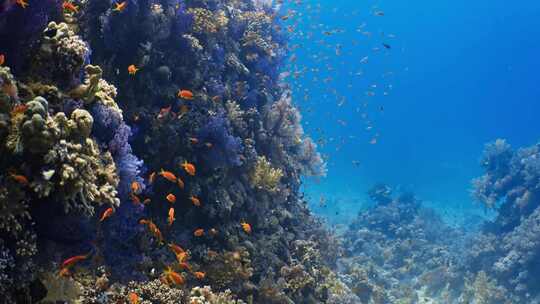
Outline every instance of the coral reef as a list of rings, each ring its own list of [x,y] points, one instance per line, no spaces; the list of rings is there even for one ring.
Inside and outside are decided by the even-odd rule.
[[[0,186],[0,258],[0,290],[7,291],[9,300],[23,296],[33,302],[73,301],[83,303],[123,302],[136,295],[141,303],[352,303],[354,296],[333,270],[340,249],[335,238],[311,215],[300,192],[301,175],[324,175],[324,164],[312,140],[302,132],[299,113],[278,76],[286,53],[286,35],[270,6],[250,1],[168,1],[132,0],[116,3],[92,0],[75,3],[78,10],[57,15],[47,12],[47,22],[32,31],[32,39],[18,38],[16,47],[30,49],[19,58],[8,52],[8,66],[17,66],[15,76],[8,67],[0,67],[0,137],[2,144]],[[17,265],[18,275],[8,262]],[[0,22],[0,34],[6,26]]]

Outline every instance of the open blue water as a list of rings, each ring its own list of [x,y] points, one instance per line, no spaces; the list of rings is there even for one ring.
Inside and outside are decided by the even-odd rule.
[[[298,8],[307,15],[296,30],[296,40],[303,47],[295,52],[299,59],[291,65],[298,70],[307,69],[304,78],[293,83],[297,100],[302,109],[306,131],[325,144],[319,145],[328,158],[328,176],[317,183],[308,181],[306,191],[315,209],[335,220],[352,217],[365,200],[365,193],[373,184],[380,182],[413,191],[422,199],[442,210],[467,211],[479,208],[469,196],[470,180],[480,174],[479,160],[484,144],[497,138],[504,138],[515,147],[535,144],[539,137],[540,87],[538,83],[540,67],[540,1],[526,1],[512,6],[506,1],[394,1],[362,3],[355,1],[320,1],[320,8]],[[324,42],[306,36],[309,31],[319,34],[325,30],[334,32],[325,37]],[[325,208],[318,207],[321,200],[328,202]],[[376,144],[368,143],[379,133]],[[375,92],[375,96],[366,96],[367,91]],[[307,101],[303,99],[306,92],[310,95]],[[386,49],[381,43],[389,45],[392,49]],[[341,54],[336,55],[336,48],[340,48]],[[378,16],[377,12],[384,12],[384,16]]]

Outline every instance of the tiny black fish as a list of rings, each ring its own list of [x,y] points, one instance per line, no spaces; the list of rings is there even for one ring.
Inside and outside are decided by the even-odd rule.
[[[391,46],[389,44],[383,43],[381,44],[387,49],[391,49]]]

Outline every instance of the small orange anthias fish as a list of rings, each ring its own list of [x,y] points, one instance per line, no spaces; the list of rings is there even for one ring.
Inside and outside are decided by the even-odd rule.
[[[188,100],[192,100],[194,96],[194,95],[191,91],[187,90],[179,90],[177,95],[179,99],[180,98]]]
[[[189,257],[188,253],[186,252],[182,252],[178,254],[176,254],[176,257],[179,264],[186,262]]]
[[[109,217],[114,213],[114,209],[111,207],[110,207],[104,211],[99,221],[100,222],[102,222]]]
[[[189,140],[191,144],[196,144],[198,143],[198,139],[194,137],[190,137]]]
[[[167,221],[169,226],[171,226],[173,223],[175,219],[174,215],[175,213],[175,212],[174,208],[170,208],[168,212],[168,216]]]
[[[181,285],[185,283],[185,280],[183,276],[173,270],[169,267],[167,267],[167,268],[164,272],[162,277],[162,281],[168,285],[173,284],[177,285]]]
[[[25,0],[16,0],[16,4],[20,5],[23,9],[26,9],[29,5],[27,1]]]
[[[121,12],[124,11],[127,5],[127,1],[124,1],[120,3],[115,3],[115,9],[114,7],[113,11]]]
[[[62,5],[62,8],[67,11],[73,12],[74,13],[78,13],[78,7],[74,5],[71,1],[64,1]]]
[[[198,229],[196,229],[193,234],[195,235],[193,236],[200,237],[204,235],[204,229],[200,228]]]
[[[194,276],[198,279],[201,280],[205,278],[205,274],[204,272],[196,271],[198,272],[194,272]]]
[[[11,177],[18,183],[22,185],[27,185],[29,182],[27,178],[23,175],[15,174],[11,174]]]
[[[196,168],[194,164],[190,163],[186,162],[188,161],[183,161],[185,162],[180,165],[183,167],[183,168],[189,175],[194,176],[196,172]]]
[[[67,268],[71,267],[77,263],[88,258],[89,255],[88,254],[86,255],[79,255],[71,257],[63,261],[60,268]]]
[[[195,206],[200,207],[201,205],[201,203],[199,199],[198,198],[194,196],[190,196],[190,198],[189,198],[193,204]]]
[[[176,254],[174,255],[178,255],[182,253],[185,253],[185,250],[181,247],[178,245],[171,243],[167,246]]]
[[[185,270],[187,270],[191,272],[191,270],[192,270],[190,265],[186,262],[180,262],[179,265],[180,269]]]
[[[131,189],[134,194],[139,194],[141,190],[141,185],[136,181],[135,181],[131,183]]]
[[[131,304],[139,304],[140,302],[139,296],[134,292],[130,292],[128,296],[129,302]]]
[[[250,232],[251,234],[252,229],[250,224],[245,222],[241,222],[241,226],[244,231],[245,232],[249,234]]]
[[[4,65],[5,61],[5,56],[4,54],[0,54],[0,66],[3,65]]]
[[[168,181],[173,182],[175,183],[177,180],[176,176],[171,172],[169,171],[164,171],[163,168],[159,174],[161,176],[168,180]]]
[[[167,201],[168,201],[172,204],[176,202],[176,197],[175,195],[170,193],[170,195],[169,193],[166,197]]]
[[[135,75],[138,70],[139,70],[136,66],[132,64],[133,65],[129,65],[128,68],[128,73],[131,75]]]
[[[69,277],[71,274],[69,270],[69,268],[65,267],[67,268],[61,268],[58,274],[61,277]]]
[[[163,237],[158,227],[150,220],[141,219],[139,222],[140,224],[147,225],[148,228],[153,235],[158,239],[160,243],[163,242]]]

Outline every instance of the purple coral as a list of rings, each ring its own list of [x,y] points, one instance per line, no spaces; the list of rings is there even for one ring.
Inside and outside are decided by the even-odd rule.
[[[213,148],[208,148],[202,155],[203,158],[208,165],[213,168],[232,166],[237,166],[241,165],[240,155],[243,150],[241,139],[232,135],[231,136],[229,122],[223,112],[222,112],[210,118],[206,125],[203,126],[198,132],[198,138],[201,143],[211,143]]]
[[[120,178],[120,183],[118,190],[122,198],[127,198],[130,190],[130,186],[133,181],[138,181],[144,188],[143,180],[140,176],[143,161],[138,159],[132,152],[131,146],[129,143],[129,139],[132,134],[129,126],[123,122],[122,117],[118,111],[101,104],[95,104],[92,109],[92,113],[94,118],[94,133],[102,143],[105,143],[114,158]]]

